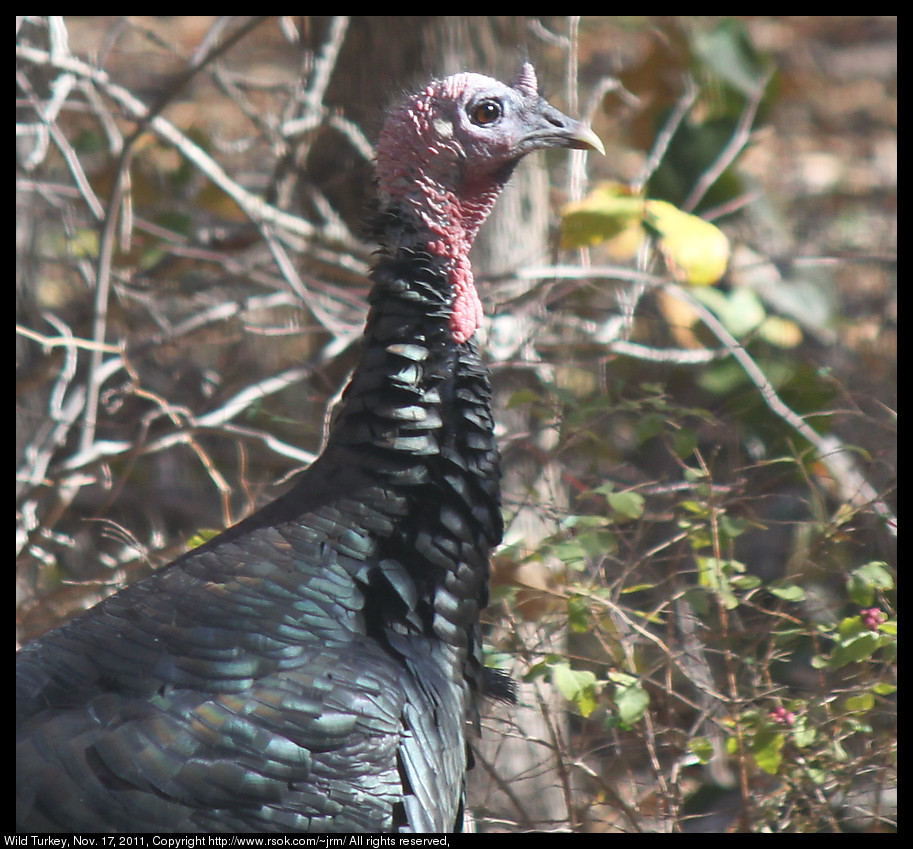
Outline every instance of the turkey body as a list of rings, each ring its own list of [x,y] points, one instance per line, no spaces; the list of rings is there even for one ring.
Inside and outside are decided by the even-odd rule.
[[[492,432],[487,373],[472,344],[452,345],[443,305],[424,302],[415,282],[428,275],[428,257],[384,262],[374,271],[379,305],[369,319],[364,351],[325,451],[286,495],[227,532],[19,653],[20,725],[20,800],[29,830],[216,830],[386,831],[407,826],[420,831],[451,831],[459,818],[466,758],[464,730],[471,690],[480,686],[478,611],[485,601],[489,548],[499,540],[498,459]],[[433,286],[424,295],[440,301]]]
[[[285,494],[236,526],[22,649],[17,656],[17,825],[26,831],[313,831],[328,832],[453,831],[462,825],[467,742],[488,679],[481,661],[479,613],[487,602],[488,554],[501,538],[499,463],[491,412],[488,374],[463,320],[474,291],[463,252],[487,210],[478,208],[480,176],[473,170],[470,212],[446,214],[446,226],[428,225],[429,189],[406,190],[400,162],[379,219],[381,251],[372,274],[371,304],[360,357],[321,455]],[[540,104],[553,137],[556,114],[567,124],[558,138],[535,146],[596,147],[592,133],[559,113],[537,95],[531,69],[514,88],[474,74],[430,84],[418,104],[433,118],[423,131],[441,131],[441,114],[452,123],[442,140],[475,139],[478,100]],[[426,164],[439,212],[441,187],[455,197],[467,182],[468,142],[459,149],[459,176],[438,147]],[[479,162],[488,206],[526,146]],[[384,197],[383,144],[377,163]],[[453,236],[455,248],[437,230]]]

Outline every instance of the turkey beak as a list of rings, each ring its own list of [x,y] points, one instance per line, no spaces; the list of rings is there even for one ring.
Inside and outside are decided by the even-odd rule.
[[[591,128],[579,122],[575,122],[572,134],[568,136],[568,141],[566,147],[577,149],[593,150],[605,156],[605,149],[603,144],[600,139]]]
[[[604,155],[605,149],[601,141],[591,128],[567,116],[547,103],[544,103],[538,114],[535,128],[525,135],[520,145],[524,152],[549,147],[561,147],[596,151]]]

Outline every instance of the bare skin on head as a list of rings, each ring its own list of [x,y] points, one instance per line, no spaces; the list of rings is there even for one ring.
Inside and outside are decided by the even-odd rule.
[[[397,209],[401,231],[386,233],[390,248],[397,242],[407,247],[417,238],[434,254],[446,260],[448,278],[454,294],[452,328],[455,341],[462,342],[471,337],[482,318],[481,304],[474,285],[468,251],[519,158],[535,150],[557,146],[603,151],[601,142],[590,129],[562,114],[540,97],[534,68],[526,63],[513,87],[474,72],[459,74],[433,82],[390,116],[379,141],[377,156],[378,190],[382,209]]]

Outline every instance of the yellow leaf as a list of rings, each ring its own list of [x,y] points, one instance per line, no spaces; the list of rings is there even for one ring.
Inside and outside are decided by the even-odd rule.
[[[633,227],[638,229],[644,213],[644,201],[642,197],[634,197],[626,193],[624,187],[618,184],[606,182],[599,185],[582,200],[567,205],[562,212],[562,247],[567,249],[595,245],[614,238]]]
[[[657,245],[662,254],[671,274],[680,282],[691,285],[711,285],[719,280],[725,272],[730,257],[730,246],[727,237],[713,224],[679,209],[669,202],[648,199],[645,203],[644,223],[658,235]]]
[[[775,316],[768,316],[760,326],[759,333],[767,342],[782,348],[794,348],[803,341],[803,332],[797,323],[791,319]]]

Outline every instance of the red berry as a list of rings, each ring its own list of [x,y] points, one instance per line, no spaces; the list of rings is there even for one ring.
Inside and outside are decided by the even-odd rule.
[[[796,718],[795,713],[788,711],[785,707],[779,706],[769,713],[769,718],[776,722],[778,724],[790,727],[794,725]]]
[[[872,631],[877,631],[880,625],[887,619],[886,614],[876,607],[860,610],[860,615],[863,625],[868,629]]]

